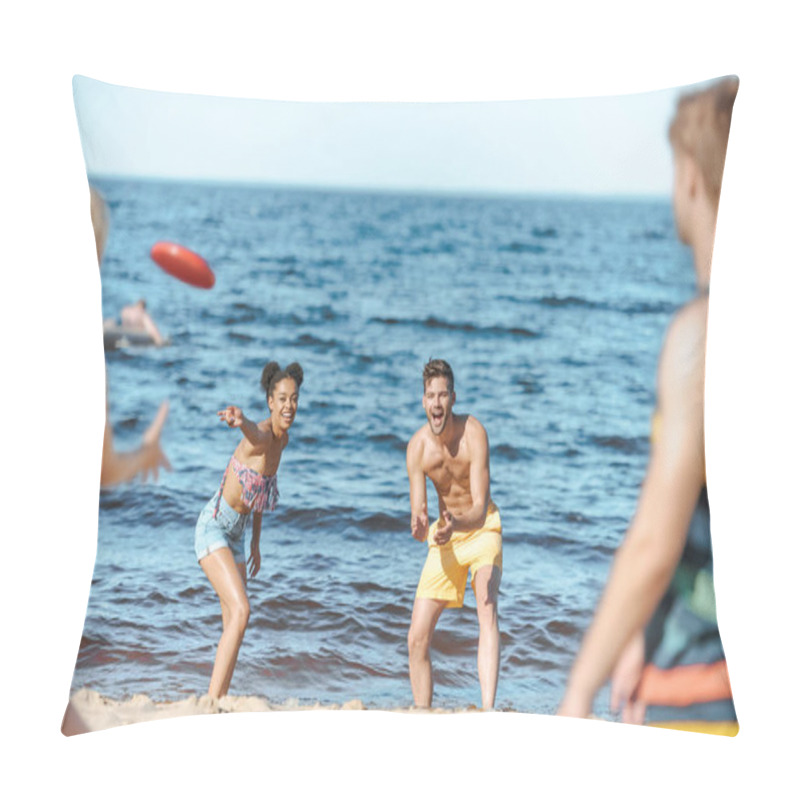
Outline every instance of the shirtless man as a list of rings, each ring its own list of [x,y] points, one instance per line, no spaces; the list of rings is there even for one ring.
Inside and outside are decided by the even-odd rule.
[[[433,685],[429,648],[435,626],[444,608],[463,606],[468,570],[471,570],[479,624],[478,667],[483,709],[491,709],[494,705],[499,668],[499,634],[497,606],[502,567],[502,543],[500,514],[490,497],[489,448],[486,430],[473,416],[452,414],[456,397],[452,369],[444,360],[438,359],[428,361],[423,371],[423,405],[429,422],[413,435],[407,447],[407,465],[410,487],[411,531],[415,539],[428,542],[428,555],[417,590],[408,637],[410,679],[415,706],[425,708],[431,706]],[[426,477],[431,479],[437,491],[439,503],[438,519],[429,524],[426,490]]]

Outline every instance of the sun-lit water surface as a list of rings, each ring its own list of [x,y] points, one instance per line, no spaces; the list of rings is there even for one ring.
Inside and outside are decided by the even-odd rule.
[[[258,378],[266,360],[300,361],[305,371],[300,408],[279,472],[280,505],[264,524],[261,573],[249,585],[251,617],[230,691],[235,694],[339,703],[358,696],[370,709],[411,704],[405,636],[426,547],[409,536],[405,444],[423,422],[421,370],[428,357],[447,358],[456,374],[457,410],[475,415],[489,432],[492,490],[504,524],[504,567],[500,603],[502,647],[497,706],[540,713],[555,711],[571,663],[634,505],[646,462],[657,356],[668,318],[693,292],[689,255],[675,240],[668,200],[452,197],[101,180],[111,211],[111,231],[102,270],[104,317],[114,316],[122,305],[142,296],[171,345],[107,353],[109,401],[118,448],[133,447],[164,397],[172,407],[162,443],[174,468],[155,484],[133,484],[101,492],[98,548],[88,612],[73,684],[119,699],[143,692],[161,701],[206,691],[220,628],[219,602],[194,558],[193,535],[197,515],[217,487],[238,435],[217,421],[216,409],[235,402],[257,420],[266,415]],[[479,703],[475,601],[468,588],[465,608],[444,612],[433,643],[436,706],[459,707]],[[216,273],[216,287],[204,292],[172,280],[149,260],[149,248],[158,240],[178,241],[204,255]]]

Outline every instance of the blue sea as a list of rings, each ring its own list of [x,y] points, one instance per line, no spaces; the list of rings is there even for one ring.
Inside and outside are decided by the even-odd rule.
[[[235,403],[257,421],[268,415],[258,379],[266,361],[300,362],[305,372],[299,409],[279,471],[280,504],[264,521],[261,573],[247,585],[252,611],[230,692],[277,701],[340,703],[358,697],[370,709],[411,705],[405,640],[426,546],[410,537],[405,445],[423,423],[421,371],[429,357],[446,358],[455,370],[456,412],[474,414],[488,430],[492,494],[504,521],[504,568],[500,593],[501,665],[496,705],[502,709],[553,714],[559,702],[569,669],[633,510],[647,461],[658,352],[670,317],[694,292],[690,253],[675,238],[669,199],[468,196],[95,179],[110,207],[110,232],[102,268],[103,317],[115,317],[122,306],[141,298],[171,344],[163,348],[126,348],[106,353],[109,410],[118,449],[134,448],[164,398],[171,408],[161,443],[174,468],[152,483],[133,483],[100,491],[98,548],[87,615],[73,682],[119,700],[144,692],[156,701],[176,700],[206,692],[221,628],[220,605],[195,558],[192,541],[197,515],[216,489],[240,435],[218,421],[216,410]],[[470,588],[463,609],[444,611],[433,641],[434,705],[450,709],[481,705],[476,663],[478,624]],[[158,240],[175,241],[203,255],[217,275],[213,290],[194,289],[167,275],[149,259],[150,247]],[[606,693],[598,698],[597,715],[608,716]]]

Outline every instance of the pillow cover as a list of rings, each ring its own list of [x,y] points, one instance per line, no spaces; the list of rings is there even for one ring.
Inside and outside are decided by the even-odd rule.
[[[681,339],[705,340],[709,208],[716,213],[736,79],[711,82],[678,106],[679,89],[625,97],[457,104],[319,104],[237,100],[135,90],[75,77],[74,92],[101,268],[108,406],[101,478],[98,547],[89,605],[63,731],[70,734],[171,715],[323,706],[395,710],[428,703],[445,711],[491,706],[517,712],[581,714],[722,733],[737,729],[722,645],[717,631],[702,443],[703,419],[674,409],[681,397],[702,398],[703,362],[680,355]],[[681,542],[670,583],[598,610],[595,638],[583,641],[623,535],[640,542],[635,524],[655,506],[662,535]],[[630,669],[615,684],[628,701],[619,712],[609,709],[609,671],[596,653],[610,650]],[[663,467],[681,475],[677,498],[648,479]],[[409,496],[414,517],[426,498],[429,522],[409,536]],[[450,540],[438,544],[437,518],[447,528],[445,509],[456,516]],[[486,464],[480,460],[472,429],[487,433]],[[422,370],[432,357],[452,367],[428,378]],[[640,559],[622,567],[639,576],[650,562],[639,544]],[[574,697],[579,677],[594,687],[590,697]],[[691,454],[662,466],[664,455],[682,447]],[[416,461],[411,437],[429,449]],[[250,509],[264,513],[260,538]],[[450,462],[429,454],[448,445]],[[490,615],[502,596],[503,618]],[[444,380],[442,398],[427,394]]]

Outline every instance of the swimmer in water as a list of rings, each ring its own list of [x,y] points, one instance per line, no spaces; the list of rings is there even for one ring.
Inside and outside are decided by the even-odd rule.
[[[265,390],[270,416],[258,424],[247,418],[239,407],[228,406],[217,414],[229,427],[240,429],[242,437],[227,466],[219,488],[200,513],[195,532],[195,550],[198,561],[219,598],[222,612],[223,631],[218,646],[208,692],[211,697],[218,698],[227,694],[250,612],[246,590],[247,566],[251,578],[257,575],[261,566],[260,539],[263,511],[273,511],[278,499],[277,472],[282,453],[289,440],[288,431],[295,419],[304,370],[295,362],[282,370],[276,362],[270,362],[262,369],[261,386]],[[245,524],[252,511],[252,530],[249,559],[245,562],[244,534]]]
[[[111,319],[104,320],[104,333],[121,335],[125,333],[136,333],[148,336],[155,346],[164,346],[168,341],[164,338],[147,310],[145,299],[140,299],[134,303],[125,306],[121,309],[119,320]]]

